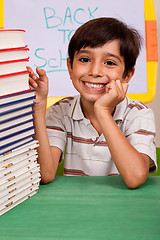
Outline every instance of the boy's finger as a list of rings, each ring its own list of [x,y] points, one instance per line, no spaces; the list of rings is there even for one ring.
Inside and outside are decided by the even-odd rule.
[[[29,72],[29,76],[35,80],[39,79],[38,78],[33,71],[32,68],[31,68],[28,66],[26,67]]]
[[[116,80],[117,85],[119,89],[122,94],[126,95],[128,87],[128,83],[126,82],[121,82],[120,80]]]
[[[36,71],[39,76],[40,80],[42,80],[46,82],[48,81],[48,78],[44,69],[41,69],[37,67],[36,70]]]
[[[29,83],[31,87],[36,88],[37,88],[38,84],[30,77],[29,79]]]
[[[124,94],[126,95],[128,88],[129,84],[127,82],[123,82],[125,83],[122,83],[123,91],[124,89]]]
[[[116,83],[119,89],[123,91],[122,82],[118,79],[117,78]]]
[[[121,92],[122,87],[121,84],[120,80],[116,80],[115,82],[115,80],[111,80],[109,84],[107,84],[111,87],[109,88],[113,90],[111,91],[115,91],[113,92],[120,94]]]
[[[28,71],[33,72],[32,68],[28,66],[26,66],[27,70],[30,70]]]

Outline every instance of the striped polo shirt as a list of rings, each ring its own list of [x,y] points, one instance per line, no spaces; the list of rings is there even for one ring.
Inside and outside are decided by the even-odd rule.
[[[103,134],[99,136],[99,135],[90,122],[90,120],[85,118],[80,105],[80,95],[64,98],[50,107],[46,117],[46,123],[50,144],[50,146],[55,146],[59,148],[64,152],[65,148],[64,165],[64,175],[68,175],[72,176],[76,175],[103,176],[114,174],[119,174],[119,173],[115,165]],[[147,155],[151,158],[150,165],[150,173],[155,172],[157,168],[156,157],[155,134],[155,125],[153,112],[142,103],[137,101],[133,101],[126,97],[121,103],[117,105],[113,117],[119,127],[128,140],[138,151]],[[117,151],[120,146],[117,146]]]

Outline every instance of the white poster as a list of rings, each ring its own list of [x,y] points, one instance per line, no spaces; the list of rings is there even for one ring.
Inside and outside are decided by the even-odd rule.
[[[144,0],[138,0],[131,1],[125,0],[101,0],[97,1],[91,0],[78,0],[80,1],[72,0],[23,0],[4,0],[4,29],[23,29],[26,31],[25,36],[25,41],[29,48],[28,56],[30,57],[29,65],[35,70],[36,66],[42,68],[46,71],[49,78],[49,96],[63,96],[72,95],[76,93],[69,78],[66,64],[68,43],[75,30],[85,22],[92,19],[105,16],[117,18],[125,22],[130,26],[137,29],[141,34],[144,39],[144,44],[136,65],[136,71],[134,76],[130,82],[128,93],[147,93],[147,87],[146,60],[145,31],[144,8]]]

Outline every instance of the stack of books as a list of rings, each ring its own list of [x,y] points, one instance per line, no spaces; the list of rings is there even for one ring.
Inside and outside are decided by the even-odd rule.
[[[33,114],[34,112],[32,108],[35,103],[34,101],[36,92],[29,87],[29,71],[25,68],[29,59],[27,56],[28,49],[24,42],[24,30],[0,30],[0,86],[1,84],[0,93],[0,215],[1,215],[30,197],[38,191],[40,180],[40,167],[37,161],[37,153],[38,141],[34,138],[35,132],[34,119]]]

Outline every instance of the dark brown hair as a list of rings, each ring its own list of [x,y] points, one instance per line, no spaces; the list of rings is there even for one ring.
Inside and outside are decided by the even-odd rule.
[[[120,55],[124,58],[125,66],[125,70],[123,76],[124,77],[126,76],[128,72],[132,71],[133,68],[136,63],[136,60],[139,54],[141,48],[142,42],[142,38],[138,32],[138,31],[132,28],[130,28],[124,23],[114,18],[109,18],[105,17],[107,18],[98,18],[91,20],[87,22],[77,29],[75,33],[72,37],[69,44],[68,49],[68,55],[70,59],[72,67],[75,52],[77,52],[82,48],[89,47],[93,48],[102,46],[109,41],[118,40],[120,41]]]

